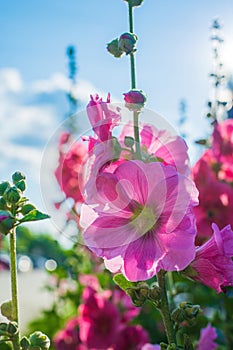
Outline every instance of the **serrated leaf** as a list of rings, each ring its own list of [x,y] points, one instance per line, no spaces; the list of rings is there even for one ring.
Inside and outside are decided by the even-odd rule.
[[[113,278],[114,282],[123,290],[126,291],[126,289],[134,287],[138,284],[137,283],[128,281],[122,274],[116,274]]]
[[[50,218],[50,216],[41,212],[36,209],[35,209],[31,211],[23,217],[20,221],[22,224],[22,222],[37,221],[46,219]]]

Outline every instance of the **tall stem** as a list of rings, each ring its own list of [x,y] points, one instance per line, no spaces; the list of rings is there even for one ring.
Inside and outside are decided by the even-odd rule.
[[[141,159],[141,152],[140,143],[139,128],[138,121],[139,113],[135,111],[133,113],[134,131],[136,154],[137,159]],[[132,89],[136,89],[136,71],[135,58],[134,53],[131,53],[130,56],[131,77],[131,87]],[[131,0],[128,1],[129,17],[129,29],[130,33],[134,33],[133,16],[133,8],[131,2]]]
[[[12,317],[14,321],[18,323],[18,301],[17,280],[17,273],[16,252],[16,236],[15,227],[10,233],[10,260],[11,280],[11,284],[12,304]],[[14,337],[13,346],[14,350],[20,350],[19,339],[19,333],[17,333]]]
[[[158,307],[162,316],[163,320],[169,345],[174,344],[176,344],[176,341],[174,329],[173,325],[169,308],[168,300],[167,296],[166,285],[165,276],[166,272],[162,269],[157,275],[158,280],[158,284],[160,288],[161,292],[161,300]]]

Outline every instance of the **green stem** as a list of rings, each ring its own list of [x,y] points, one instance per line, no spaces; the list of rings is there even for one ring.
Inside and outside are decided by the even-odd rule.
[[[16,236],[15,227],[10,233],[10,260],[11,280],[11,284],[12,304],[12,317],[14,321],[18,324],[18,302],[17,281],[17,273],[16,252]],[[13,345],[14,350],[20,350],[19,339],[19,333],[18,333],[14,336]]]
[[[134,124],[134,132],[136,151],[136,155],[137,159],[141,159],[141,152],[140,143],[139,128],[138,121],[139,113],[135,111],[133,114]],[[131,53],[130,56],[131,77],[131,87],[132,89],[136,89],[136,71],[135,58],[134,53]],[[129,29],[130,33],[133,33],[134,31],[133,18],[133,8],[131,2],[131,0],[128,1],[129,17]]]
[[[158,284],[160,288],[161,292],[161,300],[158,307],[162,316],[163,320],[169,345],[174,344],[176,344],[176,341],[174,329],[173,325],[169,308],[168,300],[167,296],[166,285],[165,276],[166,272],[162,269],[157,275],[158,280]]]

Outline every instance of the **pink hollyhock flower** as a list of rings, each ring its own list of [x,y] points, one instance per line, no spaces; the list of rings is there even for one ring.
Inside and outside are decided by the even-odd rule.
[[[92,288],[89,287],[84,289],[83,296],[83,304],[80,305],[78,309],[79,313],[80,335],[82,342],[86,344],[88,348],[103,349],[110,347],[115,341],[119,326],[120,322],[120,315],[118,310],[115,305],[108,300],[103,296],[96,293]]]
[[[160,345],[153,345],[148,343],[144,345],[141,350],[160,350]]]
[[[121,315],[121,321],[122,323],[126,323],[137,317],[140,312],[140,308],[133,305],[131,300],[130,298],[123,290],[119,289],[115,289],[113,292],[112,299],[113,303],[117,306],[120,311]]]
[[[233,121],[232,119],[228,119],[219,124],[215,123],[213,135],[213,139],[212,146],[213,152],[217,160],[222,163],[226,163],[227,162],[231,167],[233,160]]]
[[[197,350],[213,350],[217,348],[218,346],[218,344],[213,341],[217,338],[217,335],[216,328],[212,327],[209,323],[206,327],[201,330],[201,334],[200,339],[197,346]]]
[[[79,321],[77,317],[74,318],[68,321],[64,329],[58,332],[55,336],[53,340],[54,346],[56,350],[87,350],[86,346],[82,345],[81,342],[79,335]]]
[[[148,342],[148,335],[146,331],[140,326],[124,326],[119,332],[115,343],[113,347],[114,350],[127,350],[131,349],[136,350],[141,350],[143,345]]]
[[[197,224],[198,234],[196,238],[197,244],[200,244],[212,235],[211,224],[214,221],[221,229],[228,223],[233,225],[233,218],[232,214],[233,202],[233,188],[228,184],[217,179],[215,174],[212,170],[213,160],[213,155],[211,150],[207,150],[195,165],[192,170],[192,176],[199,192],[199,206],[194,209],[197,220]]]
[[[212,224],[213,234],[211,238],[205,243],[201,246],[196,249],[196,254],[195,258],[184,272],[184,274],[192,279],[200,282],[216,290],[217,293],[224,291],[224,287],[229,286],[233,286],[233,263],[232,259],[233,255],[233,232],[230,225],[226,226],[221,231],[216,224]]]
[[[189,160],[187,150],[187,146],[185,142],[181,137],[172,135],[166,130],[159,130],[152,125],[148,124],[139,125],[140,131],[140,137],[142,148],[142,157],[145,162],[149,162],[157,160],[161,162],[166,165],[174,165],[177,171],[185,175],[189,175]],[[129,123],[124,127],[120,136],[119,135],[119,140],[123,147],[125,136],[134,136],[133,124]]]
[[[84,239],[88,247],[94,251],[97,255],[109,260],[107,265],[111,270],[111,263],[115,264],[129,280],[134,281],[149,279],[162,269],[167,270],[182,270],[192,261],[195,255],[194,237],[196,233],[195,218],[192,212],[192,207],[198,204],[198,193],[194,184],[190,179],[176,172],[175,168],[171,166],[165,166],[159,162],[147,163],[136,160],[126,162],[120,165],[113,174],[103,173],[96,179],[95,203],[94,208],[97,217],[95,218],[90,207],[86,207],[86,212],[81,214],[89,225],[84,232]]]
[[[127,104],[135,104],[144,105],[146,101],[146,97],[145,93],[141,90],[140,90],[133,89],[128,92],[123,94],[124,95],[124,99]]]
[[[109,108],[110,98],[110,94],[108,94],[106,103],[101,99],[97,94],[95,95],[90,95],[91,99],[87,106],[87,112],[89,119],[94,131],[98,137],[100,141],[105,141],[112,138],[112,129],[119,123],[121,116],[120,118],[119,110],[115,111]]]
[[[71,144],[64,143],[69,139],[68,136],[69,134],[66,133],[61,135],[59,149],[60,153],[59,157],[58,166],[55,171],[55,175],[61,189],[63,191],[67,198],[71,198],[76,202],[83,202],[82,189],[83,185],[82,174],[83,169],[82,166],[83,161],[87,153],[87,148],[85,144],[81,142],[75,142]]]

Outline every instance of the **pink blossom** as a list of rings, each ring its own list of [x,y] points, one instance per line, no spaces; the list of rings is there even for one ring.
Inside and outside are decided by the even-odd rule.
[[[84,302],[80,305],[78,309],[79,313],[80,331],[80,338],[82,342],[86,344],[88,348],[103,349],[110,347],[115,341],[118,329],[120,322],[120,315],[118,310],[114,304],[110,302],[107,298],[96,293],[92,288],[89,287],[84,290],[83,296]]]
[[[229,167],[232,163],[233,159],[233,121],[232,119],[228,119],[219,124],[215,123],[213,135],[213,140],[212,144],[213,152],[216,158],[219,162],[224,163],[226,162],[229,163]]]
[[[87,106],[87,112],[89,119],[94,131],[98,137],[100,141],[106,141],[112,137],[112,129],[118,124],[120,120],[120,116],[119,111],[115,111],[109,107],[110,101],[110,94],[108,94],[106,103],[101,99],[97,94],[95,95],[90,95],[91,99]]]
[[[82,174],[83,169],[82,166],[83,160],[87,153],[87,149],[86,145],[82,142],[65,143],[68,139],[68,134],[62,134],[61,136],[59,149],[60,153],[59,158],[58,165],[55,171],[55,175],[61,189],[63,191],[67,198],[71,198],[76,202],[83,202],[82,189],[83,185]]]
[[[232,259],[233,255],[233,232],[230,225],[226,226],[221,231],[216,224],[212,224],[213,234],[211,238],[205,243],[201,246],[196,249],[196,254],[195,258],[185,272],[185,276],[186,275],[194,280],[198,281],[216,290],[217,293],[224,291],[224,287],[229,286],[233,286],[233,263]]]
[[[137,316],[140,312],[140,308],[133,305],[131,300],[130,298],[123,290],[119,289],[115,289],[113,292],[112,299],[113,303],[117,306],[120,311],[121,315],[121,321],[122,323],[126,323],[130,321]]]
[[[111,269],[111,261],[115,264],[129,280],[136,281],[149,279],[162,269],[169,270],[182,270],[192,261],[195,255],[194,237],[196,233],[195,218],[192,212],[192,207],[198,204],[198,193],[193,182],[183,175],[177,173],[174,167],[164,165],[158,162],[146,163],[137,160],[126,162],[120,165],[113,174],[103,173],[96,179],[95,210],[97,217],[84,231],[84,238],[86,243],[97,255],[109,260],[107,266]],[[88,212],[86,218],[88,222]],[[90,207],[90,216],[92,211]]]
[[[122,327],[117,336],[116,342],[115,343],[113,347],[114,350],[127,350],[131,349],[136,350],[141,350],[143,345],[148,342],[148,335],[146,331],[140,326],[136,325],[138,326],[128,326]]]
[[[146,102],[146,98],[145,94],[142,90],[138,90],[134,89],[128,92],[123,94],[124,95],[124,99],[126,103],[131,104],[138,104],[142,105]]]
[[[212,235],[211,224],[213,221],[222,229],[227,223],[233,225],[233,218],[232,214],[233,202],[233,188],[227,183],[219,181],[212,169],[214,162],[213,154],[211,150],[207,150],[195,165],[192,170],[192,176],[199,192],[199,206],[194,209],[197,220],[197,225],[198,233],[196,243],[200,244]]]
[[[218,346],[218,344],[213,341],[217,338],[217,333],[215,328],[211,326],[210,322],[206,327],[201,330],[201,334],[200,339],[197,346],[197,350],[213,350],[217,348]]]
[[[140,129],[140,135],[143,161],[148,162],[158,160],[166,165],[173,165],[181,174],[188,175],[189,173],[189,160],[187,150],[187,145],[181,137],[173,135],[167,130],[159,130],[154,126],[150,124],[139,125]],[[120,136],[119,135],[119,140],[123,146],[125,136],[134,136],[133,125],[131,122],[124,127]]]
[[[68,321],[64,329],[58,332],[55,336],[53,340],[54,344],[56,350],[87,350],[87,348],[83,345],[81,343],[79,335],[79,321],[77,317],[74,318]]]

